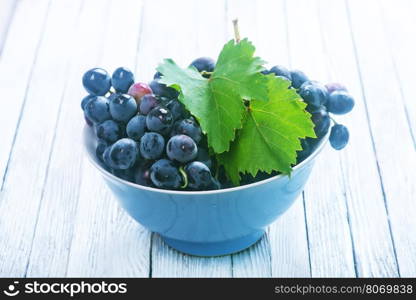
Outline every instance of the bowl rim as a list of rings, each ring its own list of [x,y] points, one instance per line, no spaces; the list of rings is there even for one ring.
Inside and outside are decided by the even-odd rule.
[[[285,174],[279,174],[269,178],[259,181],[245,185],[223,189],[203,191],[182,191],[174,190],[162,189],[140,185],[120,178],[114,175],[108,171],[103,168],[92,156],[85,142],[88,131],[93,131],[93,128],[85,124],[83,131],[83,145],[89,161],[102,173],[102,175],[112,180],[117,181],[122,184],[128,185],[134,188],[152,192],[167,194],[184,195],[200,195],[219,194],[238,191],[262,185],[281,178],[289,176]],[[318,147],[304,160],[292,168],[292,173],[301,168],[312,160],[320,153],[327,143],[329,138],[330,132],[330,126],[328,132],[323,136],[321,141]]]

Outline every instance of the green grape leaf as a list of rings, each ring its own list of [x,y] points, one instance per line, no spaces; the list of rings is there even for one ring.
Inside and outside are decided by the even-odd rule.
[[[205,78],[193,67],[182,69],[172,59],[165,59],[163,63],[158,66],[157,70],[163,74],[160,82],[176,88],[180,91],[179,99],[185,106],[198,120],[203,132],[207,134],[209,146],[218,154],[229,150],[230,142],[234,140],[236,130],[242,127],[242,122],[245,111],[244,100],[259,99],[263,101],[268,101],[268,81],[266,76],[260,73],[264,63],[260,58],[253,56],[255,48],[246,38],[238,43],[231,40],[224,46],[219,56],[214,70],[209,79]]]
[[[310,114],[305,109],[306,105],[299,97],[294,89],[289,89],[290,82],[286,80],[273,76],[267,76],[268,80],[269,94],[269,102],[254,100],[250,101],[250,107],[245,110],[244,118],[242,128],[237,131],[235,140],[231,143],[230,150],[217,156],[219,161],[224,167],[228,175],[234,184],[238,184],[240,180],[240,173],[248,173],[254,176],[260,171],[264,171],[268,173],[272,171],[279,171],[285,174],[290,174],[292,169],[292,165],[296,163],[296,151],[301,149],[300,138],[311,137],[316,137],[314,130],[314,125],[310,118]]]

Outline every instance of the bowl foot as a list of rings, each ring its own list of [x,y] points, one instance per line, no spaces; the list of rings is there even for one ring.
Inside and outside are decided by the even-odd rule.
[[[186,254],[198,256],[215,256],[226,255],[241,251],[249,247],[255,243],[263,236],[264,232],[263,230],[259,230],[254,232],[250,234],[236,239],[217,242],[191,242],[173,239],[167,237],[161,236],[165,243],[175,249]]]

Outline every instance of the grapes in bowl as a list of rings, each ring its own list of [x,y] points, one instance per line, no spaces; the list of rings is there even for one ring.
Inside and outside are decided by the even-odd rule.
[[[227,52],[216,61],[206,57],[195,59],[185,70],[178,67],[173,60],[165,60],[158,68],[150,83],[136,82],[133,72],[124,67],[117,68],[112,75],[102,68],[95,68],[86,72],[82,82],[88,94],[80,101],[86,122],[83,139],[88,157],[125,210],[138,222],[150,230],[159,234],[168,245],[185,253],[202,256],[224,255],[242,250],[256,242],[264,234],[264,228],[287,210],[302,191],[318,155],[328,140],[334,149],[340,150],[348,144],[349,134],[346,126],[337,123],[331,115],[348,113],[354,107],[354,100],[343,85],[335,83],[325,85],[309,79],[302,71],[276,66],[266,70],[255,57],[244,57],[240,64],[230,64],[221,57],[228,57]],[[240,51],[246,53],[251,44],[243,39],[237,48],[230,41],[221,52]],[[251,80],[255,80],[256,86],[248,84]],[[237,52],[229,57],[240,57]]]
[[[149,179],[149,167],[139,165],[133,174],[120,170],[113,173],[96,155],[97,140],[91,127],[85,125],[83,136],[84,145],[89,159],[94,167],[100,172],[106,184],[114,194],[122,207],[126,210],[131,217],[148,229],[161,235],[162,239],[170,246],[184,253],[200,256],[213,256],[229,254],[242,250],[253,244],[263,236],[266,227],[274,221],[290,207],[302,191],[312,169],[316,158],[328,140],[329,132],[325,135],[307,158],[294,167],[290,177],[282,174],[273,176],[264,180],[236,187],[202,191],[168,190],[153,187],[145,184]],[[135,176],[135,182],[127,180],[130,176]],[[166,167],[165,173],[169,173],[169,163]]]

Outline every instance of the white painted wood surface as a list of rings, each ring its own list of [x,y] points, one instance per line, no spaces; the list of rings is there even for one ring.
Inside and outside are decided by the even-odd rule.
[[[64,0],[5,0],[0,2],[0,92],[2,96],[0,115],[0,276],[11,277],[29,276],[146,277],[381,277],[416,276],[416,176],[416,155],[415,150],[416,108],[412,90],[416,67],[415,4],[410,0],[359,1],[355,0],[283,0],[251,1],[221,0],[208,1]],[[215,56],[226,41],[232,38],[231,18],[240,18],[241,34],[250,38],[257,47],[257,53],[272,64],[280,64],[304,70],[314,80],[344,82],[357,100],[353,114],[336,118],[349,127],[351,135],[350,145],[340,153],[326,147],[317,163],[305,191],[288,212],[269,227],[266,235],[254,246],[237,254],[213,258],[194,257],[182,254],[165,245],[161,239],[132,220],[120,207],[95,170],[86,160],[80,141],[83,117],[78,103],[85,93],[80,83],[83,72],[90,67],[101,66],[110,70],[122,65],[135,69],[138,80],[150,81],[157,63],[170,56],[185,66],[196,56]]]

